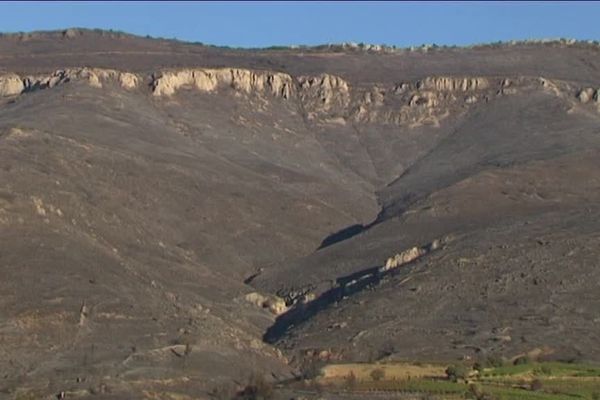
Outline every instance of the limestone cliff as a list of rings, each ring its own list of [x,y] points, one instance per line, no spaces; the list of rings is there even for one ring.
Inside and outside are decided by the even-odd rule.
[[[339,115],[344,114],[346,109],[350,103],[351,99],[350,87],[348,83],[340,77],[327,74],[323,74],[315,77],[303,76],[298,78],[298,82],[300,94],[300,100],[302,101],[310,119],[322,114],[328,114],[332,112]]]
[[[418,87],[416,88],[425,90],[448,91],[460,91],[464,92],[487,89],[490,85],[488,79],[481,77],[466,77],[462,78],[450,77],[428,77],[416,83]]]
[[[286,99],[292,96],[293,85],[291,76],[283,73],[254,71],[243,69],[223,68],[219,69],[187,69],[176,71],[165,71],[155,75],[151,84],[154,96],[170,96],[183,88],[194,88],[203,92],[213,92],[220,88],[231,88],[247,94],[251,93],[268,94]]]
[[[0,77],[0,96],[9,96],[18,95],[24,92],[41,89],[52,88],[58,85],[73,81],[83,81],[93,87],[102,88],[104,83],[111,81],[115,82],[124,89],[133,89],[137,87],[140,80],[137,75],[127,72],[123,72],[109,69],[87,68],[70,69],[58,70],[48,75],[21,76],[14,74],[8,74]]]
[[[415,126],[427,124],[436,126],[447,116],[462,112],[481,101],[487,101],[496,96],[512,95],[522,90],[540,88],[558,96],[577,97],[581,103],[598,103],[598,89],[585,88],[575,93],[568,84],[543,78],[507,77],[466,77],[432,76],[410,82],[402,82],[387,86],[376,84],[372,85],[354,86],[341,77],[329,74],[295,77],[282,72],[236,68],[203,68],[160,71],[144,78],[132,73],[108,69],[88,68],[58,70],[48,75],[22,77],[11,73],[0,76],[0,97],[13,96],[30,91],[49,88],[73,81],[80,81],[101,89],[105,83],[111,82],[127,90],[136,89],[144,81],[156,98],[175,96],[181,90],[196,90],[203,93],[213,93],[230,90],[237,94],[259,97],[267,101],[272,98],[295,102],[308,121],[318,124],[371,123]]]

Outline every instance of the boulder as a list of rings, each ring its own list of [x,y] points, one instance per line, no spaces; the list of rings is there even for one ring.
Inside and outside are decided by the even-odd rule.
[[[6,75],[0,76],[0,97],[13,96],[22,93],[25,88],[24,82],[18,75],[14,74],[10,74]]]
[[[577,96],[577,97],[581,103],[587,103],[594,99],[595,91],[593,88],[585,88],[581,90],[580,90]]]
[[[280,315],[286,312],[288,308],[284,300],[278,296],[268,295],[264,295],[257,292],[248,293],[245,297],[245,300],[254,305],[261,308],[267,308],[272,314],[276,315]]]

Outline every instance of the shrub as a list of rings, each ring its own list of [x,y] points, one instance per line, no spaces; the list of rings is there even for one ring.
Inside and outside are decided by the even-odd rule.
[[[465,380],[468,378],[469,371],[467,367],[459,364],[460,365],[451,365],[447,368],[445,372],[448,379],[454,382],[456,382],[460,379]]]
[[[537,375],[552,375],[552,369],[549,367],[545,365],[542,365],[542,366],[535,368],[533,372]]]
[[[349,390],[353,390],[356,388],[357,384],[357,380],[356,376],[352,370],[346,377],[345,380],[346,386]]]
[[[502,367],[504,365],[504,361],[502,357],[498,355],[492,354],[487,357],[486,362],[486,366],[496,368]]]
[[[382,380],[385,376],[385,371],[382,369],[379,368],[372,370],[370,374],[371,378],[375,381],[378,381]]]
[[[469,387],[469,393],[473,398],[478,399],[478,400],[483,398],[484,394],[483,390],[481,386],[476,384],[470,384]]]
[[[215,398],[217,400],[230,400],[234,398],[236,393],[235,394],[235,390],[233,386],[229,384],[224,384],[213,388],[213,389],[210,393],[211,397]]]
[[[319,383],[318,381],[312,380],[308,382],[308,388],[320,394],[324,392],[325,389],[323,384]]]
[[[522,356],[517,358],[513,361],[513,365],[523,365],[530,364],[531,362],[530,358],[527,356]]]
[[[542,389],[542,382],[538,379],[534,379],[530,384],[530,389],[533,391],[538,391]]]
[[[305,358],[302,363],[300,369],[303,379],[314,379],[320,376],[322,372],[321,369],[324,364],[324,362],[317,359],[311,358]]]
[[[263,375],[259,374],[252,374],[249,379],[248,383],[244,389],[238,394],[238,398],[245,400],[268,400],[272,398],[273,394],[273,385],[265,379]]]

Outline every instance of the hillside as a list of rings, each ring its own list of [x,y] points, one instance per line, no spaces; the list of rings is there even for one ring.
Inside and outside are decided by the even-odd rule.
[[[50,398],[63,391],[79,397],[206,398],[216,386],[232,383],[240,387],[252,371],[276,380],[291,378],[310,357],[351,362],[374,358],[441,362],[496,353],[508,357],[540,349],[546,358],[600,361],[597,345],[598,271],[600,168],[600,48],[595,44],[562,42],[388,51],[363,51],[335,47],[265,50],[229,49],[113,33],[75,30],[0,36],[0,299],[0,396]]]

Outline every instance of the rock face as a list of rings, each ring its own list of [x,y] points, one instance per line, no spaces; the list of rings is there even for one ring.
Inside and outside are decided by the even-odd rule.
[[[164,71],[154,76],[151,85],[154,96],[172,96],[182,89],[195,89],[209,94],[225,87],[245,94],[268,95],[286,100],[293,98],[300,102],[310,121],[325,116],[331,118],[350,118],[355,121],[399,124],[406,123],[419,123],[430,119],[437,120],[437,115],[443,115],[446,107],[438,107],[443,103],[457,102],[454,92],[469,92],[474,93],[462,102],[468,105],[477,101],[477,94],[490,88],[490,83],[487,79],[478,77],[468,78],[430,77],[418,82],[397,84],[392,88],[381,87],[376,85],[367,89],[354,89],[341,77],[329,74],[322,74],[315,76],[298,76],[295,82],[291,75],[275,72],[223,68],[221,69],[191,69]],[[399,100],[407,107],[398,109],[396,104]],[[390,92],[393,97],[387,97]]]
[[[409,101],[408,105],[411,107],[416,107],[423,106],[427,108],[434,108],[439,105],[439,100],[437,95],[435,92],[425,91],[426,92],[421,92],[412,96]]]
[[[342,114],[350,103],[351,97],[349,84],[344,80],[337,76],[327,74],[323,74],[315,77],[302,76],[298,78],[301,102],[302,101],[309,113],[309,118],[314,118],[317,114],[328,113],[334,110],[334,114]]]
[[[314,76],[303,75],[296,77],[281,72],[235,68],[198,68],[192,69],[167,70],[152,74],[149,84],[155,97],[169,97],[184,89],[212,93],[227,89],[243,94],[298,102],[307,119],[319,123],[334,123],[343,125],[347,122],[416,126],[423,125],[439,126],[440,121],[453,113],[465,111],[468,107],[493,96],[512,95],[522,90],[538,85],[557,96],[562,96],[571,89],[567,84],[542,78],[502,78],[431,76],[414,82],[403,82],[388,86],[353,87],[342,77],[325,73]],[[93,87],[102,88],[105,83],[112,82],[127,90],[138,88],[142,79],[137,74],[109,69],[91,68],[57,70],[49,75],[21,77],[15,74],[0,75],[0,96],[10,96],[33,90],[49,88],[72,81],[82,81]],[[592,88],[585,88],[576,93],[570,93],[569,97],[575,94],[581,103],[598,102],[598,91]]]
[[[304,76],[298,77],[296,85],[290,75],[278,72],[256,71],[244,69],[221,68],[223,69],[187,69],[175,71],[165,71],[155,75],[151,84],[154,96],[172,96],[179,90],[184,88],[193,89],[208,93],[216,91],[221,88],[229,88],[245,94],[268,95],[283,99],[290,99],[299,93],[299,98],[311,118],[324,114],[342,114],[346,112],[351,100],[351,93],[349,84],[340,77],[328,74],[324,74],[317,76]]]
[[[443,243],[447,242],[450,238],[447,237],[442,239],[436,239],[424,246],[420,247],[414,246],[388,258],[383,266],[379,268],[379,272],[385,272],[411,262],[433,251],[440,249]]]
[[[153,94],[157,96],[171,96],[183,87],[194,88],[203,92],[212,92],[222,87],[228,87],[248,94],[253,92],[263,94],[268,93],[276,97],[287,99],[292,96],[292,77],[286,74],[274,72],[263,72],[240,69],[222,68],[224,69],[188,69],[176,71],[166,71],[155,76],[152,82]]]
[[[439,126],[441,120],[452,114],[463,112],[469,107],[493,96],[512,95],[537,85],[557,96],[564,96],[570,89],[567,84],[542,78],[508,78],[494,79],[479,77],[464,77],[432,76],[413,82],[402,82],[389,86],[353,87],[342,77],[325,73],[315,76],[304,75],[295,78],[286,73],[238,68],[200,68],[162,71],[151,76],[149,84],[155,97],[169,97],[184,89],[192,89],[207,93],[213,93],[223,89],[229,89],[241,94],[257,96],[267,100],[265,96],[282,100],[298,102],[308,121],[319,123],[333,123],[344,125],[349,121],[357,123],[372,123],[413,127],[422,125]],[[109,69],[91,68],[57,70],[49,75],[21,77],[15,74],[8,74],[0,77],[0,96],[16,95],[28,91],[49,88],[72,81],[80,81],[101,89],[105,83],[112,82],[129,91],[140,86],[141,79],[137,74]],[[592,88],[586,88],[567,96],[576,95],[581,103],[598,102],[598,91]]]
[[[126,72],[123,72],[118,74],[118,79],[121,87],[127,89],[133,89],[137,87],[139,82],[139,81],[138,77],[134,74]]]
[[[593,101],[597,103],[600,102],[598,90],[593,88],[584,88],[578,93],[577,97],[580,102],[585,104]]]
[[[276,315],[280,315],[286,312],[288,308],[284,300],[283,299],[273,295],[264,295],[257,292],[253,292],[246,295],[245,298],[246,301],[258,307],[268,309],[272,314]]]
[[[20,77],[19,75],[11,74],[0,76],[0,96],[8,96],[20,94],[26,91],[30,91],[49,88],[72,81],[80,81],[85,82],[93,87],[102,88],[104,83],[109,82],[115,82],[125,89],[133,89],[137,87],[139,82],[137,75],[127,72],[122,72],[110,69],[88,68],[79,68],[75,69],[70,69],[58,70],[49,75],[40,75]]]
[[[488,80],[486,78],[478,77],[452,78],[454,77],[429,77],[417,83],[417,87],[420,89],[442,91],[459,91],[463,92],[487,89],[490,85]]]
[[[22,80],[18,75],[14,74],[7,74],[9,75],[0,76],[0,96],[4,97],[7,96],[11,96],[20,94],[25,88],[24,84]]]
[[[406,264],[413,261],[418,258],[427,253],[427,249],[416,247],[412,247],[397,254],[392,257],[388,258],[384,266],[380,268],[380,272],[384,272],[393,269],[397,268],[402,265]]]

